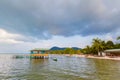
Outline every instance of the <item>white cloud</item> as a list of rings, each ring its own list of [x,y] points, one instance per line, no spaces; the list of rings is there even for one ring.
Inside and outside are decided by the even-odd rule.
[[[2,46],[0,46],[0,52],[11,52],[18,53],[16,52],[21,53],[19,52],[24,53],[29,53],[29,49],[30,50],[34,48],[50,48],[54,46],[63,47],[78,47],[83,48],[87,45],[91,45],[92,41],[93,38],[97,38],[97,37],[103,40],[111,40],[115,41],[116,39],[110,32],[109,34],[97,35],[85,36],[87,37],[79,36],[79,35],[68,37],[58,36],[54,36],[50,39],[46,40],[38,40],[34,42],[24,42],[13,44],[9,44],[10,42],[11,41],[8,41],[9,43],[0,43]],[[11,43],[15,43],[16,42],[12,42],[12,40]]]
[[[0,29],[0,38],[5,39],[6,39],[10,38],[8,39],[13,38],[20,37],[20,35],[16,34],[9,33],[3,29]]]
[[[18,38],[22,38],[24,36],[17,34],[13,34],[8,32],[3,29],[0,29],[0,43],[21,43],[22,41],[15,40]]]

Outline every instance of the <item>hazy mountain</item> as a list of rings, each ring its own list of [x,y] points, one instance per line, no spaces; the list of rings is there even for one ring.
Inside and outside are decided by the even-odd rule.
[[[68,47],[63,47],[63,48],[55,46],[56,47],[53,47],[49,50],[63,50],[67,48]],[[81,48],[76,47],[72,47],[72,49],[76,50],[80,50]]]

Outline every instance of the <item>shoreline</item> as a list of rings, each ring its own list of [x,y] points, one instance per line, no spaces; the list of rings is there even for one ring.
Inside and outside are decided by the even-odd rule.
[[[88,55],[83,55],[75,54],[71,55],[67,54],[62,54],[65,56],[69,56],[78,57],[89,58],[96,59],[100,59],[113,60],[120,60],[120,57],[115,57],[105,56],[99,57],[101,56]]]
[[[103,57],[100,56],[92,55],[78,54],[71,54],[73,55],[67,54],[50,54],[53,55],[61,55],[71,57],[75,57],[88,58],[95,59],[99,59],[112,60],[116,60],[120,61],[120,55],[119,57],[117,56],[109,57],[111,56],[101,56]],[[28,57],[31,55],[29,54],[20,54],[18,55],[19,54],[15,55],[15,56],[19,56]],[[4,55],[4,56],[8,55],[9,56],[8,54]],[[13,57],[14,57],[14,56],[13,56]]]

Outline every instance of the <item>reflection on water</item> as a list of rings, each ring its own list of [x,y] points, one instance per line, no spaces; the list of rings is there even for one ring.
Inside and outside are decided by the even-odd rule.
[[[74,57],[69,57],[58,55],[50,55],[50,58],[48,59],[31,59],[27,58],[17,59],[11,57],[14,55],[0,55],[0,80],[119,80],[120,78],[120,61],[106,60],[90,59]],[[54,61],[53,58],[57,58],[58,60],[59,61]]]
[[[94,61],[95,65],[96,73],[100,79],[105,80],[119,80],[120,78],[120,61],[116,61],[112,60],[108,61],[109,60],[99,60],[95,59]]]

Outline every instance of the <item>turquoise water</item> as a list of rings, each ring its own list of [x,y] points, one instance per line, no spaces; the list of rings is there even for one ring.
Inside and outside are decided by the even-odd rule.
[[[14,54],[7,55],[2,55],[4,54],[0,55],[0,80],[120,80],[120,61],[108,60],[90,59],[74,57],[68,57],[60,55],[50,55],[50,58],[48,59],[37,59],[21,58],[17,58],[19,59],[13,58],[13,56]],[[54,61],[53,58],[57,58],[57,61]]]

